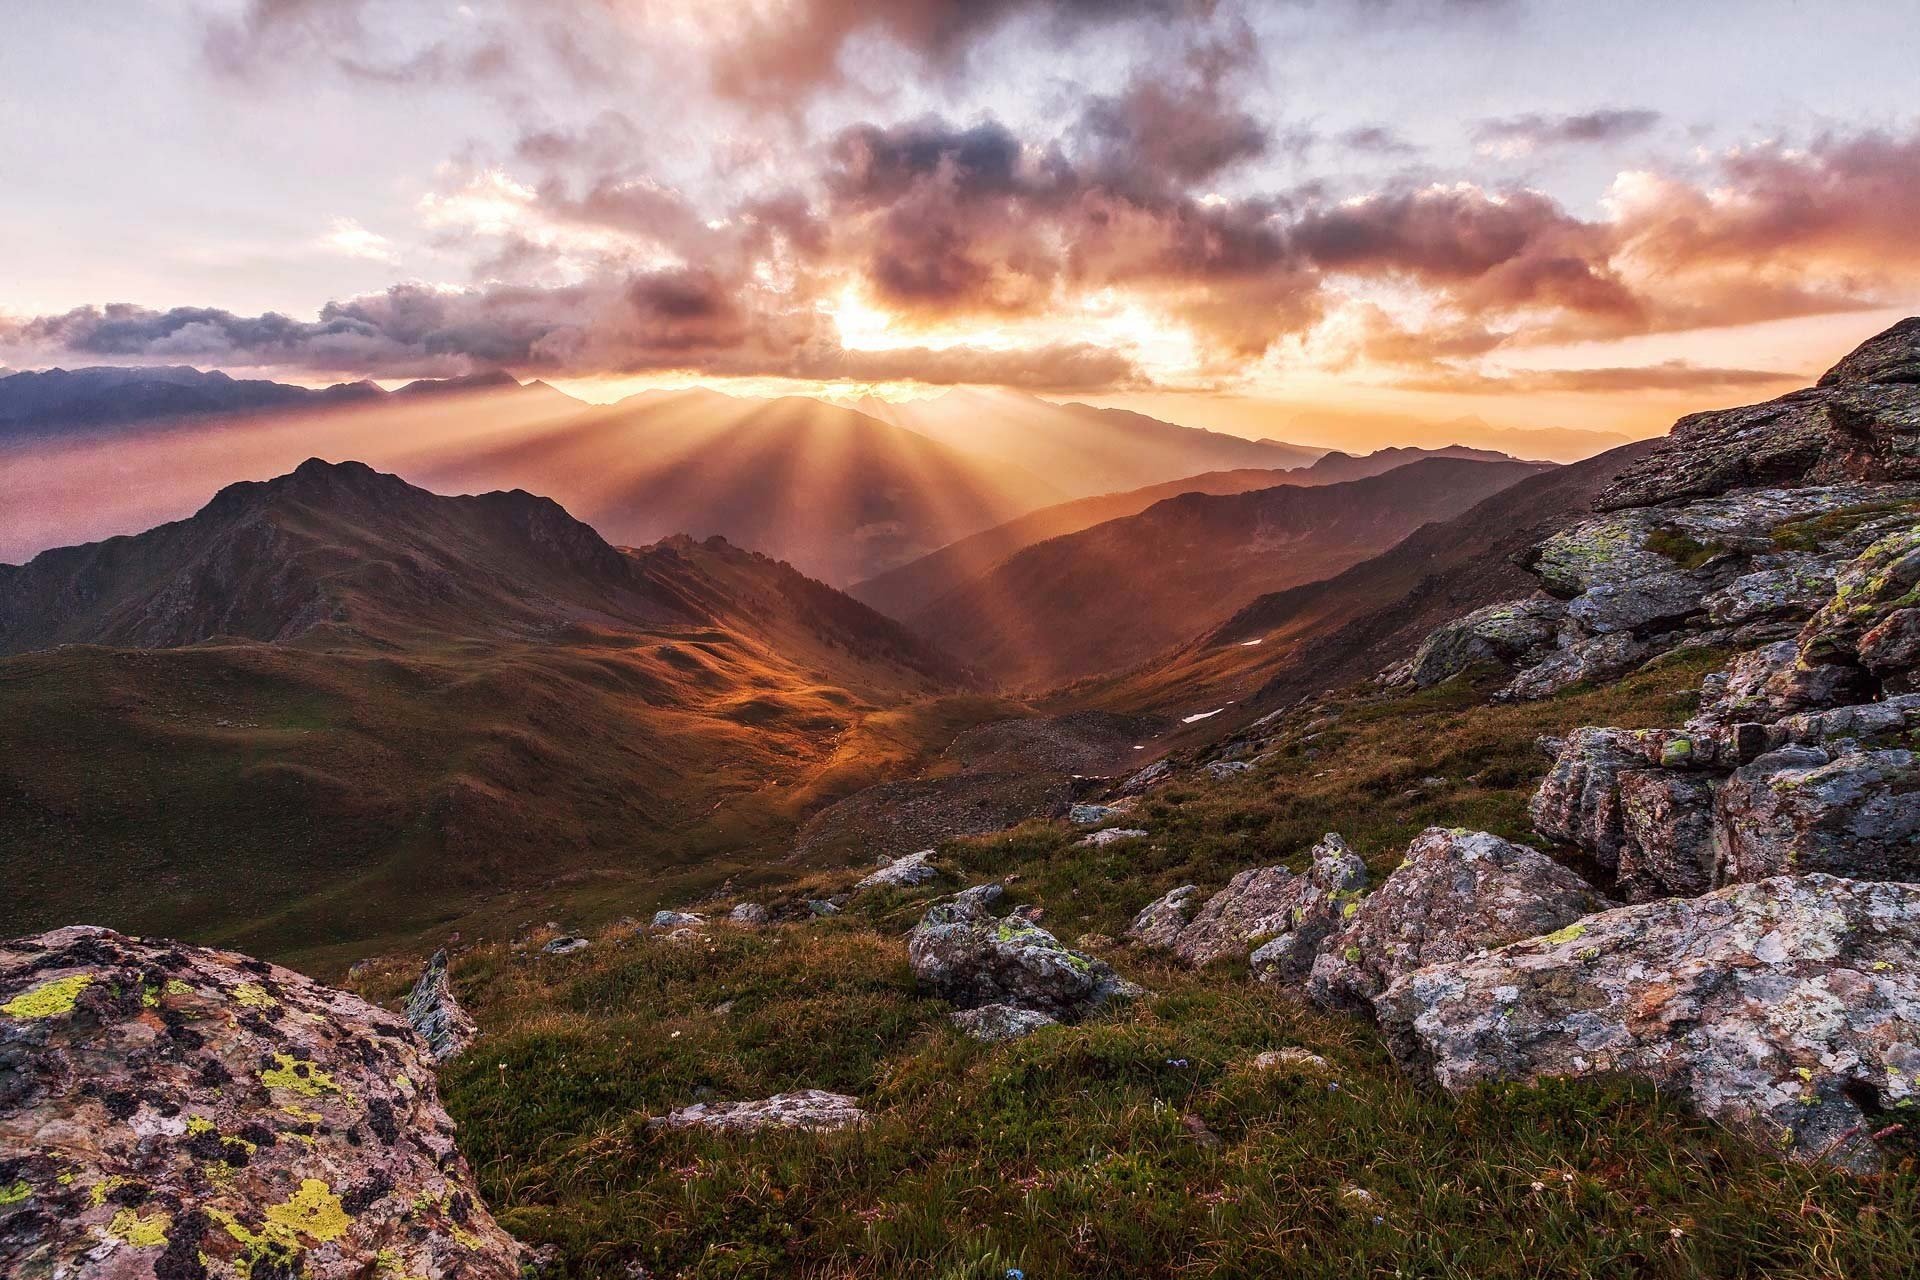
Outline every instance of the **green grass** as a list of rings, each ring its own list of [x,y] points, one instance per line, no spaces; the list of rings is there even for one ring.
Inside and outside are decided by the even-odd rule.
[[[1229,963],[1196,975],[1109,945],[1098,949],[1154,998],[1005,1046],[978,1046],[949,1027],[948,1007],[915,989],[901,936],[937,890],[861,895],[841,917],[751,932],[716,925],[700,943],[677,944],[610,930],[586,953],[559,959],[494,944],[461,955],[454,981],[486,1034],[441,1080],[489,1205],[525,1241],[556,1246],[565,1276],[754,1277],[1056,1278],[1332,1277],[1840,1277],[1910,1275],[1920,1250],[1920,1179],[1910,1158],[1874,1179],[1791,1163],[1643,1086],[1617,1079],[1488,1088],[1454,1099],[1401,1073],[1368,1023],[1314,1010]],[[1619,684],[1529,705],[1487,706],[1467,682],[1409,697],[1346,697],[1287,721],[1276,754],[1251,774],[1161,794],[1144,808],[1154,839],[1095,853],[1050,823],[942,849],[969,881],[999,875],[1059,934],[1116,933],[1139,905],[1183,878],[1214,884],[1243,867],[1297,858],[1324,829],[1342,830],[1379,870],[1422,825],[1467,822],[1523,836],[1524,800],[1543,767],[1531,738],[1586,722],[1657,724],[1683,717],[1712,654],[1675,657]],[[829,1135],[720,1136],[650,1130],[646,1118],[695,1101],[749,1099],[807,1086],[855,1094],[874,1117],[865,1130]],[[1329,1074],[1253,1071],[1255,1053],[1304,1046],[1333,1064]],[[370,995],[392,999],[404,991],[409,967],[398,960],[364,980]],[[819,893],[847,878],[814,871],[787,888]]]
[[[1649,533],[1645,541],[1646,549],[1665,556],[1683,569],[1693,569],[1702,566],[1724,552],[1726,547],[1716,544],[1703,544],[1681,530],[1669,528],[1658,528]]]
[[[1858,504],[1822,514],[1785,521],[1774,529],[1771,536],[1775,546],[1782,551],[1816,552],[1830,545],[1859,526],[1879,517],[1914,511],[1920,504],[1909,500]]]

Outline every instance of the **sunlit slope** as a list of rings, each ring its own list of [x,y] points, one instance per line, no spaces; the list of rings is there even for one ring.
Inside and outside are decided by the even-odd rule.
[[[1537,465],[1434,459],[1350,483],[1318,487],[1283,487],[1225,496],[1189,494],[1159,503],[1140,513],[1029,547],[908,619],[913,628],[1015,688],[1038,689],[1087,676],[1121,670],[1223,621],[1249,600],[1265,593],[1328,577],[1385,549],[1428,521],[1449,518],[1494,492],[1540,471]]]

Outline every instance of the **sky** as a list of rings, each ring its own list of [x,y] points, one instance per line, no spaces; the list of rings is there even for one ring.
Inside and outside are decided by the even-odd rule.
[[[600,400],[654,385],[908,397],[967,382],[1134,408],[1194,425],[1331,444],[1405,420],[1653,434],[1688,410],[1762,399],[1800,384],[1920,301],[1920,118],[1910,89],[1920,16],[1911,0],[1617,0],[1604,6],[1555,0],[742,0],[13,0],[0,17],[0,366],[172,363],[303,382],[440,376],[500,367]]]

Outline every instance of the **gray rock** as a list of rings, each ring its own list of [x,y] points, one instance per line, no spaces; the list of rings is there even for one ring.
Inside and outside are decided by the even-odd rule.
[[[972,1038],[987,1043],[998,1043],[1020,1038],[1046,1027],[1059,1025],[1058,1020],[1044,1013],[1007,1004],[991,1004],[969,1009],[956,1011],[950,1016],[953,1024]]]
[[[1120,842],[1148,837],[1149,832],[1143,829],[1131,828],[1110,828],[1092,833],[1074,842],[1077,846],[1097,848]]]
[[[1826,872],[1858,879],[1906,881],[1920,879],[1920,763],[1908,749],[1859,750],[1844,741],[1831,747],[1785,747],[1737,770],[1719,789],[1716,806],[1719,877],[1723,883],[1753,881],[1784,872]]]
[[[477,1026],[454,996],[450,986],[448,954],[442,949],[435,952],[424,968],[411,993],[406,1008],[407,1021],[428,1047],[433,1061],[439,1065],[459,1055],[478,1035]]]
[[[1530,801],[1529,812],[1535,830],[1547,839],[1577,846],[1595,858],[1604,868],[1616,868],[1626,838],[1619,801],[1618,777],[1622,771],[1647,768],[1648,762],[1626,731],[1600,727],[1582,727],[1563,738],[1553,766]]]
[[[4,1152],[6,1194],[0,1208],[0,1275],[85,1280],[175,1280],[180,1277],[301,1276],[327,1280],[388,1274],[515,1280],[524,1252],[493,1220],[453,1139],[454,1127],[437,1095],[434,1064],[405,1019],[289,970],[227,951],[131,938],[102,928],[72,927],[0,944],[0,1152]]]
[[[1146,766],[1134,774],[1123,783],[1118,792],[1121,795],[1138,795],[1172,778],[1172,768],[1169,762],[1160,760]]]
[[[809,913],[816,917],[827,917],[836,915],[840,913],[841,907],[831,900],[817,899],[805,901],[805,906]]]
[[[743,902],[735,906],[729,914],[728,918],[733,924],[749,927],[764,926],[770,922],[771,914],[765,906],[751,902]]]
[[[1882,681],[1911,672],[1898,664],[1905,651],[1906,619],[1895,617],[1920,599],[1920,520],[1879,539],[1836,572],[1834,598],[1804,625],[1799,640],[1799,666],[1847,665],[1864,666],[1869,658],[1879,666],[1876,674]],[[1878,633],[1874,642],[1866,645],[1867,635]]]
[[[1817,385],[1827,387],[1868,383],[1920,383],[1920,316],[1901,321],[1863,343],[1823,375]]]
[[[1323,941],[1306,987],[1310,999],[1324,1007],[1364,1010],[1399,976],[1426,965],[1457,960],[1479,950],[1546,933],[1612,905],[1576,874],[1535,850],[1486,833],[1429,828],[1410,844],[1406,860],[1371,894],[1364,898],[1344,928]]]
[[[1518,674],[1501,693],[1502,699],[1526,701],[1548,697],[1581,682],[1607,680],[1626,674],[1642,664],[1652,652],[1651,646],[1628,632],[1622,631],[1579,640],[1553,652],[1542,661]]]
[[[869,1119],[854,1097],[813,1089],[778,1094],[761,1100],[721,1103],[699,1103],[650,1120],[649,1127],[671,1130],[699,1128],[746,1133],[775,1129],[823,1132],[863,1126]]]
[[[939,879],[943,872],[931,863],[936,851],[929,849],[906,855],[869,874],[854,886],[856,890],[880,888],[906,888],[929,884]]]
[[[697,928],[706,924],[706,918],[699,914],[662,909],[656,912],[651,921],[650,927],[656,930],[669,930],[685,928]]]
[[[1189,884],[1177,887],[1139,912],[1126,931],[1126,937],[1136,944],[1170,950],[1201,904],[1200,889],[1195,885]]]
[[[1249,762],[1237,760],[1217,760],[1206,763],[1203,770],[1214,780],[1223,780],[1250,770],[1252,766]]]
[[[1092,826],[1122,815],[1125,811],[1121,807],[1090,803],[1073,804],[1069,811],[1069,822],[1079,826]]]
[[[1669,570],[1635,576],[1621,581],[1597,583],[1567,605],[1568,617],[1590,634],[1601,635],[1617,632],[1642,631],[1650,628],[1677,623],[1703,611],[1703,578],[1694,574]]]
[[[1775,555],[1758,557],[1748,571],[1707,596],[1703,601],[1709,621],[1717,625],[1735,625],[1764,620],[1803,619],[1819,609],[1833,595],[1836,561],[1832,557],[1809,555]]]
[[[1916,675],[1920,670],[1920,608],[1906,607],[1892,610],[1860,636],[1856,649],[1861,664],[1891,689],[1911,692],[1920,682]]]
[[[1625,840],[1618,859],[1619,893],[1630,902],[1672,895],[1693,896],[1709,891],[1714,886],[1714,785],[1703,776],[1673,770],[1641,769],[1618,774],[1618,795]]]
[[[1105,962],[1066,947],[1045,929],[1016,913],[996,920],[980,898],[960,895],[953,901],[934,905],[908,937],[908,960],[917,979],[925,987],[964,1009],[1000,1003],[1045,1013],[1063,1021],[1077,1021],[1131,990]]]
[[[1920,1069],[1920,885],[1857,882],[1817,874],[1776,877],[1691,899],[1669,899],[1591,915],[1552,934],[1404,974],[1376,1003],[1395,1054],[1456,1092],[1490,1081],[1626,1073],[1688,1098],[1705,1114],[1753,1127],[1802,1159],[1825,1159],[1865,1172],[1880,1163],[1870,1136],[1878,1125],[1861,1102],[1890,1106],[1913,1100]]]
[[[1255,971],[1268,980],[1294,980],[1304,976],[1318,942],[1340,922],[1344,910],[1356,902],[1367,881],[1366,867],[1337,834],[1329,833],[1312,848],[1309,869],[1299,876],[1282,866],[1251,869],[1235,875],[1227,886],[1209,898],[1168,947],[1183,963],[1196,968],[1228,957],[1260,955]]]
[[[1428,635],[1405,668],[1405,680],[1422,689],[1450,679],[1479,664],[1493,663],[1512,668],[1531,664],[1552,648],[1558,627],[1566,614],[1566,604],[1545,595],[1485,606],[1440,627]]]
[[[592,943],[587,938],[571,935],[564,935],[548,941],[541,949],[544,954],[560,956],[569,955],[588,948]]]

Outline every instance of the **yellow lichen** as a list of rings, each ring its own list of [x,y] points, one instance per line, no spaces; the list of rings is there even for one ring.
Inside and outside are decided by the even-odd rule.
[[[301,1121],[317,1124],[323,1121],[325,1117],[321,1112],[306,1110],[296,1105],[289,1105],[281,1109],[283,1113]]]
[[[318,1179],[305,1179],[297,1192],[285,1202],[266,1208],[265,1215],[270,1228],[278,1226],[323,1242],[335,1239],[346,1232],[352,1224],[350,1219],[326,1182]]]
[[[269,994],[260,985],[253,983],[243,983],[234,988],[232,994],[234,999],[241,1004],[258,1008],[272,1008],[279,1006],[279,1001]]]
[[[181,979],[169,979],[165,986],[166,995],[181,996],[194,994],[193,988]]]
[[[308,1097],[314,1097],[326,1092],[340,1092],[331,1075],[310,1061],[296,1058],[283,1052],[274,1055],[276,1066],[263,1071],[260,1078],[270,1088],[286,1088]]]
[[[61,1015],[71,1012],[80,993],[94,981],[93,975],[82,973],[50,981],[33,988],[0,1006],[0,1012],[17,1019],[37,1019]]]
[[[91,1202],[96,1207],[104,1204],[108,1196],[115,1190],[126,1183],[126,1179],[121,1175],[111,1175],[94,1184],[89,1190]]]
[[[136,1247],[164,1247],[168,1242],[167,1232],[172,1224],[171,1216],[162,1210],[143,1217],[130,1209],[121,1209],[108,1227],[110,1234]]]
[[[1542,941],[1551,945],[1560,945],[1577,939],[1586,933],[1587,929],[1584,924],[1576,922],[1543,937]]]
[[[31,1195],[31,1187],[24,1181],[17,1181],[10,1186],[0,1186],[0,1206],[6,1206],[22,1202]]]
[[[214,1131],[216,1127],[209,1119],[197,1115],[188,1117],[187,1126],[187,1132],[195,1135]]]

